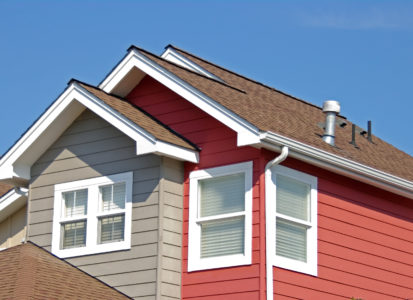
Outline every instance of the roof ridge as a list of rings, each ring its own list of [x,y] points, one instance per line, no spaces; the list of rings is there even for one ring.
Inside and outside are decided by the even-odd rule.
[[[192,146],[197,150],[201,150],[201,148],[197,145],[182,135],[171,128],[167,125],[163,123],[155,117],[140,107],[128,101],[128,100],[113,94],[109,93],[106,92],[97,87],[92,85],[73,78],[69,81],[68,85],[74,82],[78,82],[79,83],[95,89],[105,94],[115,98],[123,102],[127,103],[137,109],[144,114],[150,118],[158,124],[163,127],[170,132],[183,140]]]
[[[312,106],[318,109],[322,110],[322,107],[316,105],[312,103],[292,95],[260,82],[245,76],[238,73],[211,62],[203,58],[193,54],[185,50],[175,46],[171,44],[169,44],[164,48],[166,49],[169,47],[175,48],[174,49],[185,53],[206,63],[216,67],[226,72],[228,72],[234,75],[242,78],[249,81],[262,86],[271,90],[282,94],[304,103],[308,105]]]
[[[235,87],[227,83],[204,75],[186,68],[171,61],[167,60],[164,58],[158,55],[148,51],[142,48],[132,45],[133,46],[129,47],[128,51],[132,48],[134,48],[138,50],[147,54],[152,55],[159,59],[160,59],[165,62],[175,66],[181,69],[196,75],[215,82],[227,87],[228,87],[242,93],[247,94],[247,92],[238,88]]]

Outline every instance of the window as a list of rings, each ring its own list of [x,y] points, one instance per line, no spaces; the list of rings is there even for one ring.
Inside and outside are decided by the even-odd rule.
[[[196,171],[190,174],[189,233],[188,271],[249,264],[251,263],[252,197],[252,162],[231,165]]]
[[[52,252],[60,257],[69,257],[127,249],[130,249],[131,229],[132,191],[132,172],[65,183],[55,185],[54,211],[52,245]]]
[[[269,253],[273,253],[272,262],[276,266],[317,276],[317,178],[307,174],[285,167],[279,165],[272,168],[270,176],[267,173],[266,184],[267,230],[267,240]]]

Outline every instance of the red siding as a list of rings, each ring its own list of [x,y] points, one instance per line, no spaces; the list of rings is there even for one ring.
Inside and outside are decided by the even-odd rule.
[[[274,268],[274,291],[275,299],[349,299],[354,296],[365,299],[413,299],[413,201],[385,192],[369,186],[291,159],[287,159],[286,166],[317,176],[319,189],[318,198],[318,276],[314,277],[278,268]],[[245,266],[187,273],[188,215],[188,179],[184,185],[183,273],[182,284],[183,299],[209,299],[213,300],[232,299],[265,299],[265,211],[259,208],[264,207],[264,167],[266,162],[278,154],[249,147],[236,147],[236,133],[147,76],[129,95],[128,99],[141,107],[202,148],[199,165],[186,163],[186,179],[190,171],[194,170],[252,160],[254,164],[253,177],[253,262],[251,266]]]

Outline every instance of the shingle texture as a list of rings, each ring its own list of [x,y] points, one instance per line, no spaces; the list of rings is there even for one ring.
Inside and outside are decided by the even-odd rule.
[[[181,55],[185,56],[218,77],[224,80],[224,84],[176,65],[141,49],[137,48],[141,53],[217,102],[252,124],[262,131],[269,131],[342,157],[408,180],[413,181],[413,157],[396,148],[373,135],[373,142],[369,142],[365,137],[358,134],[357,141],[358,149],[350,144],[351,138],[351,122],[346,121],[347,125],[343,128],[339,127],[336,130],[336,148],[322,141],[323,129],[318,125],[326,120],[321,108],[299,99],[225,69],[178,48],[174,47]]]
[[[13,247],[0,252],[0,299],[14,299],[18,300],[33,299],[129,299],[128,297],[62,260],[54,256],[45,250],[29,242],[28,243]]]
[[[102,101],[149,133],[159,140],[186,148],[192,150],[197,150],[196,147],[182,137],[175,133],[165,125],[161,123],[139,108],[119,97],[108,94],[97,88],[81,82],[76,81],[79,85],[91,93]]]
[[[7,193],[7,192],[13,188],[13,186],[3,183],[0,183],[0,197]]]

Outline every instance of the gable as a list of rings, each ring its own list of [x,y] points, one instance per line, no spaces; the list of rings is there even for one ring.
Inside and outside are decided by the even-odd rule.
[[[321,108],[222,68],[171,46],[175,52],[221,78],[222,82],[182,67],[137,47],[132,46],[127,56],[99,86],[107,92],[120,92],[116,87],[129,80],[128,72],[137,69],[142,73],[149,75],[200,109],[209,114],[236,132],[238,146],[250,145],[279,152],[283,146],[289,147],[290,156],[309,163],[413,199],[413,161],[412,157],[374,136],[372,142],[363,137],[358,138],[358,149],[351,144],[351,123],[341,116],[341,123],[347,123],[346,127],[338,128],[336,142],[337,147],[333,147],[322,140],[323,131],[319,124],[326,120]],[[131,84],[126,94],[132,90]]]
[[[0,160],[0,180],[7,181],[16,185],[26,185],[30,177],[30,169],[32,165],[62,133],[86,108],[91,110],[134,140],[136,144],[136,154],[141,155],[149,153],[155,153],[172,157],[182,160],[197,161],[197,150],[195,146],[180,137],[145,113],[123,100],[105,93],[88,85],[71,80],[68,87],[60,96]]]

